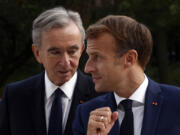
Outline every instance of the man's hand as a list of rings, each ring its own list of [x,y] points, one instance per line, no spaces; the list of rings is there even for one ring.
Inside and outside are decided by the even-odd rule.
[[[107,135],[110,131],[111,129],[118,117],[118,112],[114,112],[112,113],[110,108],[108,107],[102,107],[104,108],[99,108],[91,112],[90,115],[88,124],[88,128],[87,135]]]

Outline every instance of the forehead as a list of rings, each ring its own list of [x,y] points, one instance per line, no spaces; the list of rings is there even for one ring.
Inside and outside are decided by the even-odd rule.
[[[59,36],[59,38],[63,39],[64,37],[69,36],[69,37],[74,36],[81,36],[81,33],[79,29],[75,23],[74,22],[70,22],[69,24],[63,27],[57,27],[59,26],[55,27],[51,27],[53,28],[46,29],[43,31],[42,32],[42,38],[47,36],[51,36],[54,37]]]
[[[111,34],[107,33],[103,33],[103,34],[99,36],[96,38],[92,39],[88,39],[87,42],[87,53],[102,52],[110,53],[114,53],[116,48],[116,42],[114,38]]]
[[[63,28],[54,28],[47,31],[44,31],[42,34],[42,38],[41,42],[42,46],[46,46],[47,47],[51,46],[62,47],[67,47],[72,45],[76,45],[80,46],[82,45],[81,34],[81,33],[77,26],[73,23],[72,23],[67,26]]]

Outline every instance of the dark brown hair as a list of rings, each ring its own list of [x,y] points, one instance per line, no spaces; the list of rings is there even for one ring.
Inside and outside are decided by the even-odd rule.
[[[115,38],[117,47],[117,52],[118,56],[121,56],[129,50],[133,49],[137,51],[138,55],[138,59],[139,63],[144,70],[151,56],[153,43],[152,42],[152,38],[151,33],[148,28],[144,25],[129,17],[125,16],[120,16],[110,15],[106,17],[101,19],[97,22],[94,24],[89,26],[86,32],[86,39],[95,39],[102,35],[104,33],[108,33],[112,35]]]

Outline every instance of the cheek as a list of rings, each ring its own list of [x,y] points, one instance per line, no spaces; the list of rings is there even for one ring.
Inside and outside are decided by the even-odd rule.
[[[76,57],[72,57],[70,60],[70,65],[75,68],[77,68],[79,64],[79,62],[80,56],[74,56]]]
[[[106,65],[102,64],[101,66],[101,63],[98,67],[99,72],[100,72],[105,80],[111,80],[114,75],[112,75],[112,73],[114,70],[114,68],[109,66],[109,65],[104,64]]]
[[[51,70],[51,72],[55,71],[56,67],[59,67],[57,66],[58,64],[58,60],[53,58],[49,58],[45,59],[43,64],[46,69],[47,70]]]
[[[49,66],[53,66],[57,64],[58,64],[59,60],[55,58],[47,58],[47,64],[48,62]]]
[[[98,61],[94,63],[94,67],[96,67],[97,68],[99,72],[104,72],[105,75],[107,71],[108,73],[109,68],[107,64],[106,63],[101,61]]]

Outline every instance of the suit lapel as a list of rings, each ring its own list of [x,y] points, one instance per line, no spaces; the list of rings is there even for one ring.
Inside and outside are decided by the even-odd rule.
[[[32,115],[33,127],[35,131],[36,135],[45,135],[47,134],[46,131],[45,113],[44,102],[44,95],[45,91],[44,84],[44,72],[39,76],[38,76],[34,82],[37,84],[32,84],[32,88],[30,89],[32,89],[31,98],[32,103],[30,107],[30,111]]]
[[[107,106],[108,105],[111,109],[112,112],[117,111],[117,106],[114,96],[113,92],[109,93],[109,95],[106,100],[107,101],[105,106]],[[120,132],[119,123],[118,119],[117,119],[109,134],[107,135],[118,135],[120,134],[119,130]]]
[[[94,87],[92,83],[89,83],[89,82],[85,76],[79,71],[78,72],[78,77],[76,86],[74,91],[73,98],[70,110],[69,115],[66,126],[65,130],[64,135],[68,135],[73,134],[71,128],[72,130],[72,123],[74,119],[75,115],[76,107],[80,104],[87,101],[96,96],[97,96],[97,93],[93,92]],[[117,110],[117,106],[115,100],[114,95],[113,93],[109,93],[107,96],[106,102],[103,103],[105,104],[101,106],[109,106],[113,112]],[[117,120],[114,125],[109,135],[112,135],[119,134],[119,124],[118,120]]]
[[[73,134],[72,131],[72,123],[74,119],[75,115],[76,107],[77,107],[79,103],[80,104],[90,99],[88,98],[94,95],[91,93],[87,93],[92,90],[90,90],[92,86],[91,86],[86,82],[88,82],[86,77],[79,71],[78,72],[78,76],[76,85],[73,95],[73,97],[70,109],[68,118],[65,129],[64,135],[68,135]]]
[[[144,117],[143,122],[141,135],[155,135],[156,133],[156,129],[158,125],[159,115],[160,115],[161,107],[163,103],[163,96],[161,94],[161,90],[157,83],[156,83],[151,80],[149,80],[149,84],[147,90],[145,100]]]
[[[80,99],[80,95],[78,94],[78,90],[77,87],[74,91],[73,98],[72,100],[70,109],[67,121],[65,128],[64,135],[72,134],[69,132],[71,132],[72,126],[72,122],[74,118],[75,114],[74,115],[77,106],[79,103]]]

